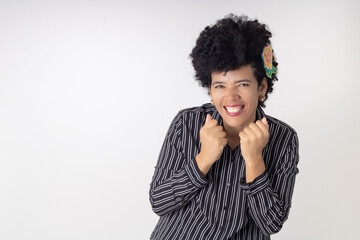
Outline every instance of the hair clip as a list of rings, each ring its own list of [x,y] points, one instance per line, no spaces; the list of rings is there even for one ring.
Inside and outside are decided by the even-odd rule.
[[[273,57],[273,51],[271,45],[268,43],[267,43],[264,48],[262,53],[261,56],[263,60],[264,66],[266,73],[266,77],[267,75],[270,79],[272,76],[272,74],[276,74],[277,70],[276,69],[273,65],[272,63]]]

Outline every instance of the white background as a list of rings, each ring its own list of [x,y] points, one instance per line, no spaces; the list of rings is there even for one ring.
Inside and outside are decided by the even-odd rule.
[[[360,26],[359,1],[183,1],[111,1],[107,0],[77,1],[32,1],[0,0],[0,240],[47,239],[148,239],[158,219],[151,209],[148,197],[149,186],[163,139],[172,119],[180,109],[200,105],[209,101],[206,91],[198,86],[188,56],[203,28],[230,13],[245,14],[267,24],[273,33],[272,44],[279,63],[279,79],[265,109],[266,113],[287,122],[297,130],[300,142],[300,172],[297,178],[290,215],[281,232],[271,239],[357,239],[360,209],[359,179],[359,154]]]

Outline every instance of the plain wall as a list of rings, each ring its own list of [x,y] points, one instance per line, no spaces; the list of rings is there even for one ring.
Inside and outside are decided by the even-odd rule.
[[[290,215],[281,232],[271,237],[278,240],[315,239],[354,239],[358,236],[359,194],[359,115],[360,18],[358,1],[179,1],[111,1],[107,0],[77,1],[30,1],[0,0],[0,240],[77,239],[148,239],[159,217],[151,211],[148,194],[150,182],[161,146],[171,121],[179,110],[209,102],[206,89],[199,88],[188,56],[200,32],[208,25],[230,13],[245,14],[267,24],[273,33],[272,43],[279,65],[279,80],[269,98],[265,112],[288,123],[297,130],[300,142],[300,172],[297,177]]]

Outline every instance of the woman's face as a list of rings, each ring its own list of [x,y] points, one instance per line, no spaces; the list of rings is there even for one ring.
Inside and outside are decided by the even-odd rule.
[[[267,88],[267,82],[265,77],[260,86],[258,84],[253,72],[251,65],[245,65],[237,69],[226,72],[214,72],[211,74],[212,82],[209,91],[213,102],[217,110],[220,114],[222,116],[225,129],[228,134],[232,133],[233,134],[238,133],[252,122],[254,122],[256,117],[256,110],[259,98],[265,95]]]

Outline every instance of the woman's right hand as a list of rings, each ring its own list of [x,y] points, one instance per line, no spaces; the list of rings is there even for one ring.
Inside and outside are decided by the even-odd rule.
[[[224,130],[222,126],[219,126],[217,120],[211,118],[211,115],[207,114],[205,123],[200,130],[200,135],[201,149],[200,153],[196,156],[196,160],[200,170],[205,177],[214,162],[216,162],[220,157],[222,153],[224,148],[228,142],[228,140],[226,136],[226,132]]]

